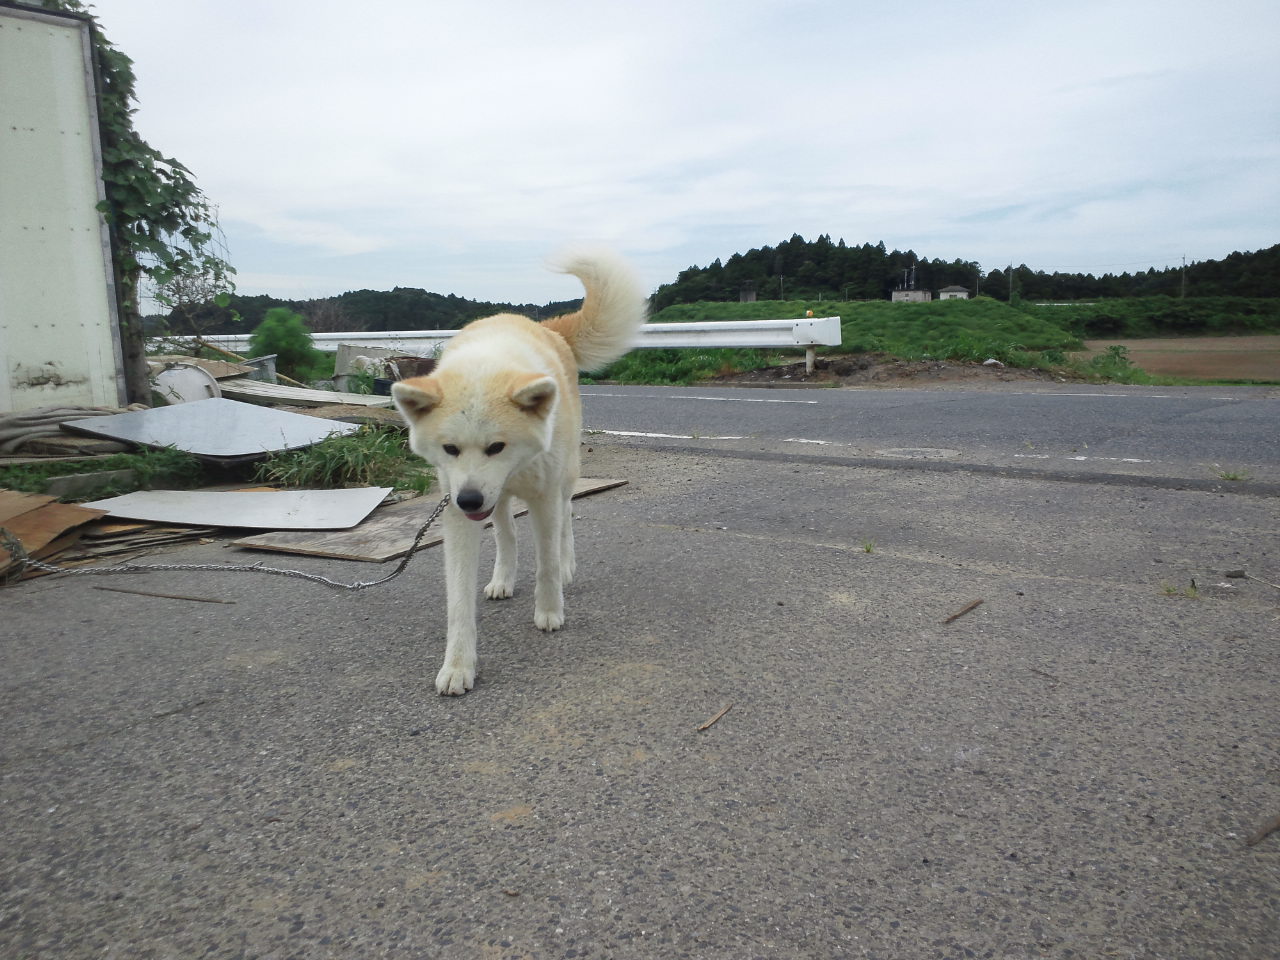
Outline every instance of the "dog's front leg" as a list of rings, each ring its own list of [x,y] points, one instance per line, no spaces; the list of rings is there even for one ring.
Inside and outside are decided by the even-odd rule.
[[[517,542],[510,498],[504,495],[500,499],[492,516],[496,547],[496,555],[492,577],[484,590],[485,596],[490,599],[503,599],[513,596],[517,565]]]
[[[555,631],[563,625],[563,579],[561,567],[564,503],[556,493],[529,500],[529,513],[534,531],[536,562],[534,622],[537,627],[545,631]]]
[[[478,578],[479,552],[482,524],[468,519],[455,506],[450,506],[444,513],[444,537],[448,619],[446,648],[443,665],[436,678],[437,692],[444,695],[461,695],[473,687],[476,667],[476,598]]]
[[[573,579],[576,569],[576,558],[574,538],[572,525],[573,511],[572,497],[571,493],[564,501],[562,520],[561,551],[560,558],[562,584],[567,586]]]

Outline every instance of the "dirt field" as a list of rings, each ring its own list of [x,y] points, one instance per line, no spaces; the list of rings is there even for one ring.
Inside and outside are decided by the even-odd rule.
[[[1101,353],[1115,343],[1127,348],[1130,361],[1150,374],[1195,378],[1212,378],[1280,381],[1280,335],[1254,336],[1194,337],[1178,338],[1086,341],[1086,348],[1092,353]]]

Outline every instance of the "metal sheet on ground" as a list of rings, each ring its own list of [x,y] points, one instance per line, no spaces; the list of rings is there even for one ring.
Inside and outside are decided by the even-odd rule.
[[[342,490],[313,490],[268,492],[250,491],[143,491],[97,501],[84,506],[108,512],[114,518],[140,519],[160,523],[198,526],[267,529],[319,530],[348,528],[362,522],[393,488],[371,487]]]
[[[260,458],[271,452],[304,448],[312,445],[332,434],[348,434],[360,428],[356,425],[334,422],[222,398],[211,398],[189,403],[71,421],[61,424],[64,430],[155,448],[174,447],[202,458],[218,462],[233,462]]]
[[[371,562],[382,562],[400,557],[408,552],[421,525],[429,516],[438,501],[436,496],[427,496],[381,508],[375,516],[353,529],[319,536],[300,532],[281,531],[256,535],[234,541],[235,546],[280,552]],[[580,478],[575,489],[574,499],[627,484],[626,480]],[[440,543],[443,537],[436,532],[425,539],[422,546],[427,547]],[[527,508],[522,501],[515,500],[516,516],[527,513]]]

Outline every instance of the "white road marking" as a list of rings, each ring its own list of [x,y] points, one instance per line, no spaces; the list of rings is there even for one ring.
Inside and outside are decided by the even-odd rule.
[[[1044,460],[1055,459],[1062,459],[1074,461],[1101,461],[1131,463],[1154,463],[1158,461],[1133,458],[1076,456],[1033,455],[1023,454],[1012,454],[1015,458],[1038,459]]]
[[[589,428],[583,432],[588,435],[595,434],[602,434],[616,436],[624,436],[669,439],[731,440],[749,439],[743,436],[674,435],[676,434],[597,429]]]
[[[1120,398],[1165,399],[1173,399],[1172,395],[1121,394],[1101,393],[1072,392],[1068,393],[1052,393],[1034,394],[1036,395],[1056,397],[1087,397]]]
[[[820,401],[814,400],[780,399],[774,398],[745,398],[729,397],[689,396],[678,395],[670,398],[681,400],[695,400],[725,402],[784,403],[811,404],[816,405]]]
[[[816,400],[807,400],[764,398],[719,397],[686,395],[656,396],[637,394],[623,394],[605,393],[590,391],[582,391],[583,396],[635,399],[684,400],[698,400],[705,401],[728,402],[767,403],[791,403],[816,405],[820,402]]]

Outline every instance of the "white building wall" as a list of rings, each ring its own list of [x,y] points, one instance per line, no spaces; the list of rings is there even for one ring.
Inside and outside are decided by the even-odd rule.
[[[96,206],[104,198],[88,24],[80,20],[0,7],[0,412],[48,406],[120,406],[125,396],[110,253],[105,224]]]

